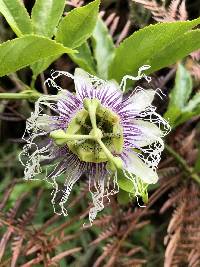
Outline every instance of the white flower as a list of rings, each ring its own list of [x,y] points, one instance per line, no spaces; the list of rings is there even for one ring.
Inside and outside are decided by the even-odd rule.
[[[52,184],[54,191],[52,202],[57,213],[66,215],[65,203],[75,182],[84,174],[89,177],[89,187],[92,194],[94,207],[90,209],[89,218],[91,222],[95,219],[97,212],[103,209],[103,198],[118,191],[117,177],[119,172],[132,181],[133,188],[136,196],[142,195],[148,184],[156,183],[158,179],[156,171],[164,145],[162,139],[170,128],[167,122],[155,111],[156,109],[152,104],[156,91],[137,87],[129,96],[123,93],[127,78],[136,79],[143,78],[150,79],[140,72],[148,66],[139,71],[138,77],[125,76],[120,86],[115,82],[102,80],[90,75],[81,69],[76,69],[74,76],[66,72],[56,71],[52,73],[52,78],[46,81],[58,89],[58,95],[46,95],[39,98],[35,105],[35,110],[27,121],[26,130],[24,137],[27,143],[24,148],[20,158],[25,167],[25,179],[37,179],[42,170],[42,165],[46,166],[46,180]],[[66,75],[74,80],[75,88],[75,94],[61,88],[54,82],[59,75]],[[109,190],[111,181],[114,186]],[[60,211],[56,210],[59,203]],[[64,182],[59,180],[64,176]]]

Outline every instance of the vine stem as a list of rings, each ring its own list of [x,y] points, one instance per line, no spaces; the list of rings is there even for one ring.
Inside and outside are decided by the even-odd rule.
[[[36,91],[27,91],[29,90],[17,93],[0,93],[0,100],[25,100],[23,99],[30,100],[36,100],[42,95]]]
[[[198,174],[194,172],[193,168],[189,167],[189,166],[185,160],[171,147],[169,145],[165,144],[165,147],[168,153],[172,155],[172,156],[183,168],[190,176],[193,180],[195,180],[200,186],[200,178]]]

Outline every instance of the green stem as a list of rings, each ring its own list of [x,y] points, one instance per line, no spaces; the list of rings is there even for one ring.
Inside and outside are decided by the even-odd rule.
[[[169,146],[166,143],[165,147],[169,154],[171,154],[173,157],[183,168],[190,176],[193,180],[195,180],[199,185],[200,183],[200,176],[199,178],[198,174],[194,173],[193,168],[189,167],[189,166],[185,160],[175,151]]]
[[[34,101],[38,99],[41,95],[41,94],[36,91],[22,91],[24,92],[14,93],[0,93],[0,100],[21,100],[25,99],[28,100],[32,100]]]
[[[32,79],[30,87],[33,89],[35,86],[36,78],[38,77],[33,76]]]

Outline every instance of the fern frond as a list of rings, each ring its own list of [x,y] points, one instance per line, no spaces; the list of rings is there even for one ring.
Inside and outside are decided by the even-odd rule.
[[[186,20],[188,16],[187,13],[185,2],[185,0],[172,0],[168,8],[167,7],[166,8],[164,2],[163,4],[159,4],[154,0],[132,0],[135,2],[143,5],[143,7],[150,11],[151,11],[152,14],[154,19],[155,20],[159,22],[166,22],[175,21],[179,20],[182,21]]]
[[[196,63],[194,63],[191,68],[190,73],[193,75],[191,76],[195,76],[193,77],[198,81],[200,81],[200,64]]]
[[[57,263],[62,259],[67,256],[72,255],[75,253],[79,252],[79,250],[80,252],[82,248],[80,247],[76,247],[78,248],[74,248],[70,250],[65,251],[61,253],[60,253],[49,260],[48,265],[48,266],[52,266],[53,264]]]
[[[12,181],[7,187],[4,191],[3,198],[1,199],[0,206],[0,210],[2,210],[5,206],[6,203],[9,198],[11,193],[12,193],[14,186],[17,182],[16,178],[15,180]]]
[[[5,214],[5,217],[9,220],[13,221],[13,220],[15,217],[20,206],[22,202],[25,198],[27,195],[27,193],[24,193],[20,198],[16,200],[14,207],[10,208]]]
[[[184,184],[182,185],[181,185],[174,189],[169,195],[169,197],[165,202],[160,210],[160,212],[161,214],[165,212],[168,209],[172,207],[174,207],[175,203],[177,203],[177,201],[181,201],[184,200],[185,194],[186,189]]]
[[[93,223],[93,225],[98,226],[105,227],[105,226],[110,224],[112,221],[113,217],[112,215],[108,215],[102,214],[99,219],[96,219]]]
[[[158,169],[159,178],[162,179],[166,179],[173,176],[178,175],[176,174],[180,173],[180,169],[177,167],[166,167],[168,168],[163,168],[159,170]]]
[[[187,1],[183,0],[182,1],[179,7],[179,19],[183,21],[187,20],[188,18],[188,14],[186,8],[186,2]]]
[[[181,0],[172,0],[168,8],[168,13],[171,18],[176,18],[178,12],[178,8],[180,4]]]
[[[17,262],[18,258],[19,257],[23,242],[24,238],[24,236],[23,235],[19,236],[21,237],[17,236],[13,238],[12,247],[12,255],[11,266],[14,267],[15,267]]]
[[[113,250],[115,246],[115,243],[110,244],[108,243],[105,247],[104,245],[103,252],[103,253],[98,257],[93,266],[94,267],[98,267],[102,266],[102,262],[110,255],[111,255]]]
[[[8,228],[8,229],[4,234],[1,240],[0,245],[0,263],[1,261],[1,260],[4,254],[8,241],[9,241],[13,231],[12,228]]]
[[[95,245],[99,243],[104,240],[108,239],[108,238],[113,236],[117,233],[117,229],[116,225],[112,224],[109,228],[99,234],[98,238],[91,242],[91,245]]]
[[[122,267],[131,267],[129,266],[134,267],[140,267],[145,266],[143,265],[147,263],[147,261],[143,259],[139,259],[135,258],[136,259],[128,260],[122,263]]]
[[[190,56],[191,56],[193,60],[200,61],[200,49],[198,49],[198,50],[191,53]]]
[[[161,21],[164,17],[166,13],[166,9],[165,9],[164,5],[159,5],[155,0],[149,1],[151,0],[132,0],[135,2],[142,5],[144,8],[150,11],[151,11],[152,14],[154,19],[158,21]]]
[[[200,266],[200,202],[200,191],[199,186],[193,183],[185,184],[185,188],[178,193],[176,192],[180,197],[174,198],[174,193],[172,197],[174,201],[176,208],[170,222],[167,230],[168,234],[165,239],[167,246],[165,254],[165,262],[164,267],[173,267],[185,265],[188,266]]]

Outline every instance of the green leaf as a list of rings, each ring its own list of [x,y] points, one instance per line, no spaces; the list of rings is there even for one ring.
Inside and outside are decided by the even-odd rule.
[[[19,38],[14,39],[10,41],[4,43],[0,45],[0,63],[1,61],[0,70],[0,77],[16,71],[22,68],[32,64],[42,59],[62,54],[63,53],[74,53],[75,51],[62,45],[57,43],[54,41],[47,38],[35,35],[26,35],[26,36]]]
[[[195,111],[196,108],[200,108],[200,92],[197,92],[193,97],[188,103],[186,107],[184,107],[183,112],[190,112]]]
[[[97,64],[97,70],[98,76],[102,78],[103,79],[107,79],[108,77],[108,68],[110,64],[114,57],[115,47],[112,38],[109,33],[108,29],[104,22],[99,18],[98,20],[92,36],[92,41],[94,54]]]
[[[130,193],[127,192],[121,189],[119,189],[119,191],[117,195],[117,199],[119,204],[124,205],[128,204],[130,201],[131,200]]]
[[[140,30],[134,33],[128,38],[124,40],[116,50],[115,58],[110,66],[109,71],[109,77],[120,81],[124,75],[131,74],[136,75],[140,66],[147,64],[153,64],[152,69],[151,67],[150,72],[156,70],[173,63],[177,60],[194,50],[200,45],[194,43],[199,39],[191,40],[190,35],[183,34],[188,31],[200,23],[200,18],[197,19],[192,21],[163,23],[159,23],[155,25],[151,25]],[[188,37],[191,41],[187,41],[187,45],[189,45],[189,48],[186,47],[184,51],[179,52],[178,44],[182,47],[186,45],[184,42]],[[172,60],[171,61],[172,52],[171,54],[172,49],[177,56],[173,54]],[[176,40],[178,40],[175,49],[173,46]],[[159,57],[163,60],[159,61]]]
[[[170,124],[173,125],[176,120],[181,114],[191,94],[192,90],[192,79],[190,74],[181,63],[180,65],[179,63],[176,74],[175,85],[170,94],[170,99],[167,111],[164,116],[165,118],[169,120]]]
[[[173,126],[174,127],[176,127],[185,122],[189,120],[193,117],[199,115],[200,115],[200,106],[198,109],[192,112],[184,112],[178,117]]]
[[[13,189],[9,199],[11,203],[16,202],[16,198],[17,199],[25,192],[33,192],[33,189],[36,188],[42,188],[47,189],[49,188],[48,184],[43,181],[36,180],[32,181],[34,180],[30,181],[32,182],[28,181],[18,184],[16,184]]]
[[[67,15],[61,22],[58,28],[58,30],[56,34],[56,40],[61,43],[65,46],[69,47],[74,48],[81,46],[91,35],[95,26],[97,19],[99,4],[99,0],[96,0],[87,5],[83,7],[76,8],[71,11]]]
[[[46,58],[37,62],[32,65],[31,64],[31,68],[33,73],[33,79],[36,79],[38,75],[48,68],[55,60],[59,58],[62,53],[61,54],[57,54],[57,55]]]
[[[78,52],[79,53],[69,55],[72,60],[83,69],[91,74],[95,75],[96,73],[94,60],[89,46],[87,42],[86,42],[81,45],[81,46],[76,49]]]
[[[33,24],[34,32],[34,33],[51,38],[55,33],[56,28],[63,13],[65,4],[65,0],[37,0],[32,10],[32,14],[31,16]],[[43,71],[47,68],[48,68],[51,63],[57,59],[60,55],[55,55],[55,56],[47,58],[48,59],[41,60],[33,65],[34,66],[31,66],[33,73],[33,77],[35,80],[37,76]]]
[[[156,55],[147,62],[151,65],[150,73],[151,71],[151,73],[162,68],[170,65],[175,63],[179,60],[185,57],[192,52],[199,49],[200,47],[200,30],[193,30],[183,34],[182,36],[178,38],[173,42],[169,44],[164,48]]]
[[[0,12],[5,18],[12,29],[16,34],[16,35],[20,37],[21,35],[32,33],[32,27],[31,20],[26,9],[23,4],[21,0],[0,0]]]
[[[195,171],[200,173],[200,149],[199,147],[197,158],[194,169]]]
[[[183,123],[188,120],[197,115],[200,115],[200,93],[196,93],[193,97],[183,109],[181,114],[177,119],[175,122],[175,126],[177,126]]]
[[[122,172],[118,171],[117,181],[120,189],[124,192],[122,196],[119,197],[119,200],[124,201],[124,204],[126,200],[127,202],[127,194],[125,197],[125,191],[126,193],[130,193],[132,198],[135,197],[136,197],[136,193],[134,189],[134,185],[132,181],[124,176]],[[139,196],[141,196],[144,203],[147,203],[148,201],[148,193],[147,188],[148,186],[143,183],[142,180],[138,180],[138,192]],[[139,179],[138,177],[137,179]]]
[[[31,16],[33,24],[34,32],[36,34],[45,36],[50,38],[54,35],[57,24],[58,26],[59,20],[60,20],[63,13],[65,4],[65,0],[36,0],[34,7],[33,7]]]
[[[131,180],[125,177],[122,171],[118,171],[117,180],[119,186],[122,190],[127,192],[135,194],[133,193],[135,193],[133,183]]]
[[[173,89],[170,94],[170,100],[167,111],[164,115],[165,118],[169,120],[170,124],[174,127],[176,127],[181,124],[193,117],[200,114],[200,92],[196,93],[189,101],[190,96],[192,92],[192,81],[191,76],[187,70],[185,69],[183,65],[179,64],[178,67],[176,75],[175,84],[175,85]]]

